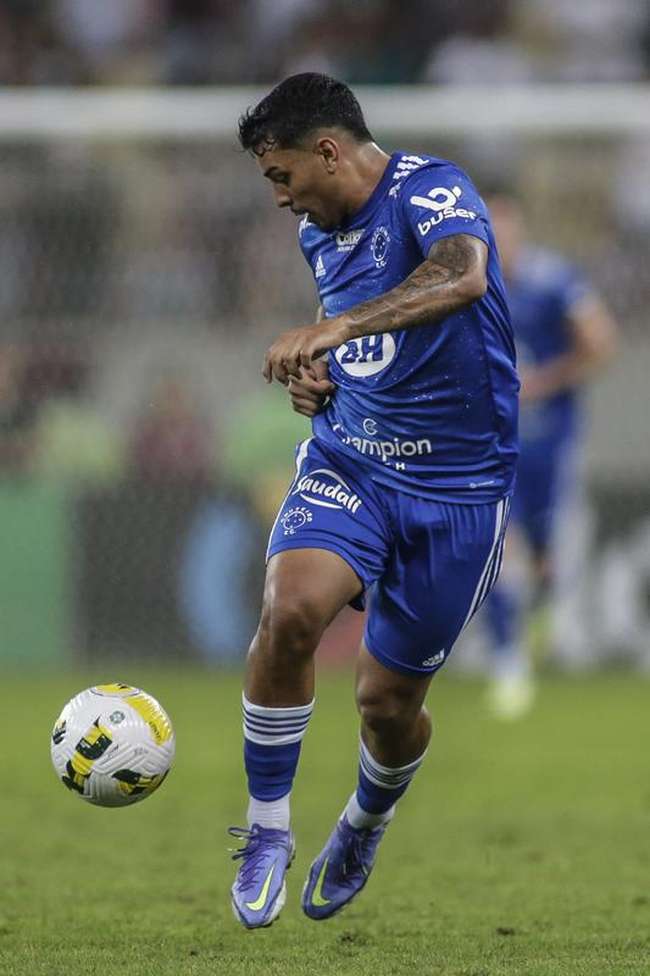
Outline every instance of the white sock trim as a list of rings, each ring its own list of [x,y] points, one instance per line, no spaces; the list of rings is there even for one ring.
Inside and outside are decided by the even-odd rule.
[[[244,737],[251,742],[261,745],[278,746],[299,742],[303,738],[314,707],[314,700],[302,706],[276,708],[257,705],[248,701],[244,694],[242,700]]]
[[[409,782],[426,757],[427,750],[412,762],[400,767],[388,767],[384,766],[374,759],[364,741],[360,737],[360,746],[359,759],[362,770],[369,780],[378,787],[388,789],[395,789]]]
[[[275,801],[263,801],[250,796],[247,814],[247,821],[250,828],[255,822],[263,827],[274,829],[289,830],[290,824],[290,792]]]
[[[389,822],[393,817],[395,813],[395,804],[385,813],[373,814],[366,811],[359,805],[356,790],[349,799],[345,809],[344,814],[351,826],[357,829],[373,829]]]
[[[305,714],[311,714],[315,703],[315,698],[303,705],[286,707],[275,707],[258,705],[249,701],[243,693],[242,696],[242,703],[244,710],[262,717],[268,717],[273,718],[277,716],[289,718],[298,717]]]

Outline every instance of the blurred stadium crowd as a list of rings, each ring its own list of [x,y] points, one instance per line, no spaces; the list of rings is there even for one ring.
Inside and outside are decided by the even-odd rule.
[[[314,318],[314,285],[296,247],[294,220],[275,211],[267,188],[236,148],[233,140],[4,141],[0,180],[0,521],[11,560],[0,561],[0,588],[17,593],[0,658],[41,644],[44,659],[55,642],[89,656],[109,651],[158,655],[193,647],[203,658],[239,658],[255,621],[265,536],[292,469],[293,444],[307,434],[307,423],[289,411],[283,390],[265,390],[258,372],[264,348],[280,329]],[[440,83],[617,82],[650,77],[650,6],[641,0],[539,0],[478,2],[366,0],[345,4],[336,0],[52,0],[0,0],[0,83],[6,86],[266,84],[294,70],[324,70],[354,83]],[[637,646],[647,624],[640,594],[650,573],[641,541],[650,535],[645,387],[649,360],[647,309],[650,305],[650,183],[638,176],[650,170],[650,141],[643,137],[528,136],[494,140],[436,138],[435,120],[424,122],[418,145],[398,146],[382,132],[382,146],[429,152],[460,161],[480,186],[502,181],[522,198],[532,238],[567,253],[595,282],[621,325],[623,356],[606,389],[588,460],[602,546],[614,538],[607,588],[620,612],[603,644]],[[40,590],[25,536],[37,532]]]
[[[650,9],[644,0],[584,0],[577,4],[561,0],[474,0],[460,3],[455,0],[371,0],[237,0],[81,0],[2,0],[0,7],[0,83],[5,85],[146,84],[191,85],[265,83],[306,68],[333,74],[355,84],[432,82],[441,83],[612,82],[642,80],[650,75]]]

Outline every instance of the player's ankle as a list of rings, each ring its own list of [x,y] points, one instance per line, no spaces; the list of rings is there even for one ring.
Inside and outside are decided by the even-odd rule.
[[[387,811],[376,813],[371,813],[363,809],[359,803],[356,791],[351,795],[344,811],[344,814],[349,824],[356,829],[373,829],[387,823],[393,818],[395,811],[395,803]]]
[[[259,800],[250,796],[247,814],[248,825],[251,826],[255,823],[266,828],[284,830],[290,830],[290,793],[276,800],[268,801]]]

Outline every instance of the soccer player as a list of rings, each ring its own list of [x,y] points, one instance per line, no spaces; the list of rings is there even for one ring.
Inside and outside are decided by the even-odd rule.
[[[230,828],[244,843],[231,896],[235,915],[248,928],[270,925],[285,901],[285,873],[295,853],[288,805],[301,745],[314,705],[314,652],[327,625],[348,602],[359,609],[370,586],[373,595],[357,666],[356,699],[361,718],[358,781],[329,839],[312,865],[303,892],[303,911],[314,920],[326,919],[345,907],[366,885],[379,844],[399,800],[424,759],[432,727],[423,702],[432,677],[443,666],[459,633],[482,603],[498,575],[515,469],[518,382],[511,328],[494,239],[485,205],[467,175],[452,163],[423,154],[383,151],[373,140],[356,99],[346,85],[320,74],[301,74],[287,78],[240,120],[239,139],[271,186],[277,205],[299,216],[299,243],[314,275],[322,309],[316,323],[283,332],[266,353],[262,374],[287,386],[294,408],[313,417],[313,436],[297,447],[295,476],[271,532],[261,620],[248,655],[243,700],[246,772],[249,786],[248,829]]]
[[[614,350],[616,329],[610,313],[582,275],[562,255],[527,244],[521,208],[515,196],[499,188],[486,195],[494,227],[511,313],[521,379],[520,454],[503,572],[486,605],[485,619],[491,643],[491,676],[487,705],[496,717],[513,720],[527,713],[534,700],[534,686],[523,634],[527,586],[518,566],[521,555],[529,555],[531,603],[541,625],[560,574],[565,591],[573,584],[561,566],[557,543],[558,530],[566,526],[565,513],[578,513],[582,503],[581,450],[585,426],[581,399],[582,387],[610,358]]]

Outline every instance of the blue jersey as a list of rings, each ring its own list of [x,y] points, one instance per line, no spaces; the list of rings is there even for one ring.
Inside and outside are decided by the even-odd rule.
[[[383,177],[363,207],[336,230],[324,232],[304,217],[299,228],[301,248],[312,269],[325,315],[330,318],[364,301],[378,297],[404,281],[427,256],[435,241],[461,233],[477,236],[489,246],[486,296],[439,322],[352,340],[330,352],[328,369],[337,389],[326,410],[314,418],[313,434],[326,449],[345,456],[374,480],[408,493],[439,500],[463,503],[494,502],[511,490],[517,454],[517,380],[513,336],[492,229],[486,207],[466,174],[452,163],[424,155],[393,154]]]
[[[573,266],[560,256],[540,248],[526,248],[518,258],[511,280],[507,282],[508,300],[511,313],[518,359],[522,366],[533,368],[542,366],[572,350],[573,340],[568,322],[570,309],[592,291]],[[579,426],[580,404],[579,387],[574,387],[522,407],[520,418],[520,436],[524,443],[559,441],[574,434]]]

